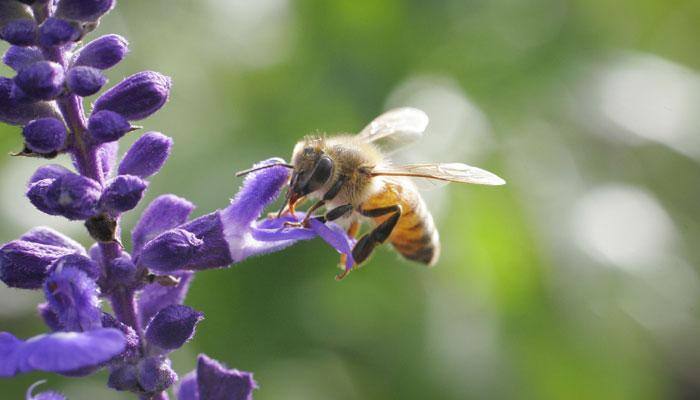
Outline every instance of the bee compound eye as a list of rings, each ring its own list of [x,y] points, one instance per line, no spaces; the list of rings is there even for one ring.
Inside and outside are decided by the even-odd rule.
[[[316,164],[306,185],[305,184],[304,192],[309,193],[319,189],[330,179],[332,173],[333,167],[333,162],[328,156],[322,156]]]

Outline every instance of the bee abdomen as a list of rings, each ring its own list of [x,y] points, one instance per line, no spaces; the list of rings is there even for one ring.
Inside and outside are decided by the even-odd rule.
[[[404,212],[389,239],[394,248],[404,257],[408,259],[429,265],[433,265],[438,261],[440,249],[439,235],[432,218],[424,203],[420,200],[412,209],[403,205]]]

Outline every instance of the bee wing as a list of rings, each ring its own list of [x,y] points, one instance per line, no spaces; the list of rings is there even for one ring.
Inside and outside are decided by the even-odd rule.
[[[413,164],[396,166],[390,165],[385,165],[377,167],[371,171],[372,176],[399,176],[410,177],[418,181],[427,181],[429,186],[433,187],[451,182],[487,185],[502,185],[506,183],[505,180],[490,172],[479,168],[460,163],[428,163],[424,164]],[[432,182],[437,183],[437,185],[431,185]]]
[[[416,108],[405,107],[390,110],[380,115],[367,125],[357,136],[358,140],[377,144],[384,149],[388,151],[395,150],[421,138],[428,124],[429,119],[426,113]]]

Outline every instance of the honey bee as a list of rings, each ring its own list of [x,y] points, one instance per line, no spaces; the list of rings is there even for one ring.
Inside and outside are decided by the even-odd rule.
[[[432,217],[413,180],[424,180],[447,183],[452,182],[491,185],[504,185],[505,181],[493,173],[461,163],[434,163],[399,165],[392,164],[388,152],[420,138],[428,125],[428,116],[421,110],[406,107],[387,111],[375,119],[357,135],[307,136],[295,145],[290,164],[274,164],[263,166],[282,165],[292,169],[285,202],[278,216],[286,210],[293,214],[295,205],[306,198],[315,200],[302,221],[292,225],[307,226],[308,218],[318,218],[323,221],[333,221],[343,218],[349,222],[348,234],[354,237],[363,218],[373,221],[373,228],[358,239],[351,253],[357,266],[363,263],[378,245],[388,241],[404,258],[431,266],[437,262],[440,252],[439,234]],[[326,211],[323,215],[313,216],[314,211],[324,206]],[[253,170],[239,172],[240,176]],[[346,271],[337,277],[345,277]]]

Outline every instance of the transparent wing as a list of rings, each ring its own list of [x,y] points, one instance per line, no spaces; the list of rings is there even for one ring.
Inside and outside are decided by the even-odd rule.
[[[390,110],[380,115],[367,125],[356,137],[360,140],[377,144],[385,151],[391,151],[413,142],[421,138],[428,124],[429,119],[426,113],[416,108],[405,107]]]
[[[401,176],[410,177],[416,180],[422,181],[431,180],[445,182],[445,183],[452,182],[487,185],[501,185],[505,184],[505,180],[490,172],[479,168],[460,163],[429,163],[425,164],[413,164],[396,166],[390,165],[377,167],[371,172],[373,176]]]

